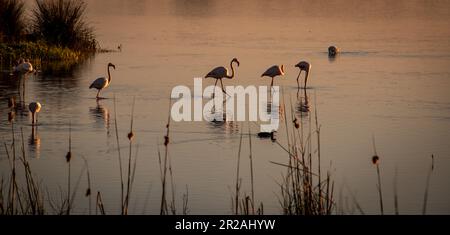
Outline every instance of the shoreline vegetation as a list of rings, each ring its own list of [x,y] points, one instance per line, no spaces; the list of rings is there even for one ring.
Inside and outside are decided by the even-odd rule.
[[[95,39],[94,29],[86,23],[85,17],[86,3],[81,0],[34,0],[35,5],[33,9],[27,10],[23,0],[0,0],[0,66],[8,66],[12,68],[17,60],[21,58],[27,58],[37,66],[50,63],[61,63],[69,67],[80,62],[96,53],[107,52],[111,52],[114,50],[101,49],[99,42]]]

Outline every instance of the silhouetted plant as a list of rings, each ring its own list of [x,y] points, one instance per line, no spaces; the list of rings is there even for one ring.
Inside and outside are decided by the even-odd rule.
[[[95,51],[97,43],[92,28],[85,22],[84,15],[86,8],[85,2],[80,0],[36,0],[36,7],[33,11],[32,25],[34,34],[48,43],[52,45],[57,45],[83,51]]]
[[[24,5],[23,1],[19,0],[0,0],[0,41],[10,41],[19,40],[24,33],[25,29],[24,14]]]

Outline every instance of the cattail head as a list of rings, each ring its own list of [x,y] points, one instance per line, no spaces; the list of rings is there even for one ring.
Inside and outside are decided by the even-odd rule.
[[[14,120],[15,116],[15,112],[14,111],[10,111],[8,114],[8,120],[10,123]]]
[[[14,97],[11,97],[8,101],[8,106],[10,109],[15,108],[15,104],[16,105]]]
[[[72,155],[71,151],[69,151],[68,153],[67,151],[66,157],[66,161],[69,163],[71,161]]]
[[[296,129],[299,129],[299,124],[297,119],[296,117],[293,121],[294,125]]]
[[[130,134],[129,132],[127,136],[130,141],[132,141],[134,137],[134,134],[131,130]]]
[[[164,136],[164,144],[166,147],[169,143],[169,137],[168,136]]]
[[[372,162],[375,166],[376,165],[379,163],[379,157],[376,155],[375,154],[372,158]]]

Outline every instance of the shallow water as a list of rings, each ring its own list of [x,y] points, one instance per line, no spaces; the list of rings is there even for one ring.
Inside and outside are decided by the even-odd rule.
[[[157,142],[162,151],[169,106],[169,96],[173,86],[184,85],[193,88],[193,77],[201,77],[218,65],[228,66],[231,59],[237,56],[241,64],[234,79],[224,81],[226,85],[269,85],[270,80],[259,76],[272,64],[285,64],[286,75],[274,81],[284,92],[286,104],[295,103],[297,69],[293,66],[302,59],[313,64],[307,91],[311,106],[311,116],[317,111],[321,129],[322,165],[331,172],[335,182],[335,195],[348,213],[356,212],[351,193],[366,213],[379,213],[375,169],[370,160],[373,153],[372,136],[375,136],[377,152],[381,159],[382,184],[386,211],[393,214],[394,173],[396,169],[400,213],[421,213],[427,173],[431,163],[431,154],[435,155],[435,166],[431,179],[427,212],[435,214],[450,213],[450,146],[450,4],[446,1],[280,1],[199,1],[89,0],[87,17],[95,27],[101,46],[113,49],[122,44],[122,52],[98,54],[64,76],[39,74],[26,80],[25,102],[38,101],[43,104],[36,133],[33,137],[30,114],[25,110],[17,115],[16,130],[19,139],[19,127],[23,127],[27,154],[31,159],[32,169],[51,191],[58,192],[58,185],[65,188],[67,176],[67,165],[64,157],[68,148],[69,122],[72,126],[73,182],[77,179],[84,165],[83,156],[88,160],[94,191],[101,191],[107,212],[118,212],[120,205],[120,183],[114,127],[114,95],[117,99],[117,114],[122,156],[128,156],[126,135],[129,131],[131,107],[135,96],[134,125],[135,141],[138,145],[138,161],[131,205],[131,213],[159,213],[160,185]],[[189,211],[194,214],[212,214],[231,213],[231,195],[234,185],[240,128],[247,132],[248,125],[245,121],[222,124],[203,122],[171,122],[170,151],[177,201],[181,202],[186,185],[189,191]],[[287,154],[269,139],[257,139],[258,126],[251,124],[255,181],[255,199],[264,203],[265,214],[281,213],[278,201],[280,176],[285,169],[268,161],[287,162]],[[7,120],[7,98],[13,95],[19,97],[17,83],[6,73],[2,73],[0,81],[0,142],[10,142],[10,127]],[[107,62],[113,62],[117,69],[112,72],[112,83],[102,94],[106,99],[95,102],[95,91],[87,88],[96,77],[105,76]],[[250,175],[248,161],[248,143],[245,139],[242,156],[243,191],[249,193]],[[87,180],[82,176],[74,209],[76,213],[87,213],[87,200],[82,196]],[[325,53],[329,45],[338,45],[344,52],[331,61]],[[0,168],[4,178],[9,171],[3,146],[0,150]],[[286,144],[284,124],[280,124],[279,141]],[[214,81],[207,78],[202,85],[213,85]]]

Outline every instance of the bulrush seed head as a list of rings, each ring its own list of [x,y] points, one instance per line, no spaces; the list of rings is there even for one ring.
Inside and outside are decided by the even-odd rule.
[[[169,143],[169,137],[168,136],[164,136],[164,141],[165,139],[164,144],[166,147]]]
[[[11,97],[8,102],[8,106],[10,109],[15,108],[15,101],[14,97]]]
[[[8,114],[8,120],[10,123],[14,120],[15,116],[15,112],[14,111],[10,111]]]
[[[127,136],[130,141],[132,141],[134,137],[134,134],[131,130],[130,134],[129,132]]]
[[[379,157],[376,155],[372,157],[372,162],[375,166],[376,165],[379,163]]]
[[[297,119],[296,117],[293,121],[294,125],[296,129],[299,129],[299,124]]]
[[[71,151],[69,151],[68,153],[67,151],[66,157],[66,161],[69,162],[71,161],[72,155]]]

